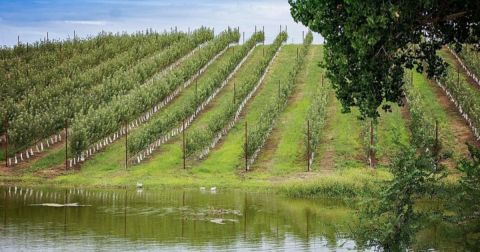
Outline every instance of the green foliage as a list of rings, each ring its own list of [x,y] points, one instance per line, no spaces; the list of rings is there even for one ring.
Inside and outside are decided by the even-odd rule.
[[[132,88],[143,84],[146,78],[151,76],[155,73],[191,50],[199,44],[212,37],[210,30],[200,29],[188,37],[182,33],[167,33],[160,36],[152,36],[145,39],[146,41],[138,44],[113,58],[70,78],[63,78],[39,91],[29,93],[23,102],[15,104],[13,108],[14,113],[10,123],[10,130],[15,134],[10,134],[11,141],[17,149],[21,149],[53,134],[64,128],[66,119],[83,114],[90,108],[94,108],[109,101],[112,97],[125,93]],[[165,49],[154,57],[147,57],[151,54],[161,49]]]
[[[229,44],[238,40],[240,36],[237,30],[228,29],[220,34],[212,41],[202,48],[191,57],[182,62],[179,66],[158,79],[153,80],[149,85],[144,85],[134,89],[125,95],[116,97],[111,101],[102,105],[96,109],[91,109],[83,116],[77,117],[72,126],[73,131],[72,136],[71,148],[74,154],[78,154],[86,148],[102,138],[114,133],[127,121],[133,120],[145,111],[159,103],[178,87],[189,79],[203,67],[212,58],[221,51]]]
[[[480,92],[470,85],[467,80],[460,76],[458,72],[453,67],[448,67],[447,71],[445,76],[440,79],[440,81],[450,93],[462,109],[464,114],[465,112],[472,122],[473,126],[479,130],[480,124]]]
[[[310,149],[313,153],[319,147],[324,126],[326,122],[328,97],[330,88],[328,84],[321,86],[320,85],[312,96],[312,103],[308,111],[307,119],[310,124]],[[308,144],[308,137],[307,126],[305,126],[305,134],[304,138],[305,146],[309,145]]]
[[[136,153],[144,149],[151,143],[167,133],[173,128],[184,120],[187,120],[197,110],[198,106],[214,93],[216,89],[220,87],[224,81],[228,76],[237,66],[254,46],[258,43],[264,40],[264,36],[263,32],[256,32],[243,46],[239,47],[227,61],[220,65],[217,71],[208,77],[205,81],[206,85],[200,85],[196,94],[192,93],[186,100],[188,101],[182,106],[176,106],[173,110],[163,114],[153,119],[132,135],[128,148],[131,153]],[[187,139],[188,150],[191,150],[192,144],[193,143],[192,138]],[[191,135],[199,137],[199,136],[196,132]]]
[[[416,148],[412,146],[404,146],[404,148],[397,154],[392,163],[390,170],[393,175],[393,180],[382,187],[380,197],[372,199],[364,203],[364,207],[361,213],[361,229],[356,235],[369,246],[375,246],[380,247],[387,251],[404,251],[408,249],[413,239],[413,236],[418,228],[416,221],[420,215],[414,209],[414,202],[423,196],[434,193],[432,189],[437,182],[446,175],[445,168],[437,163],[436,157],[426,152],[418,152]]]
[[[470,154],[470,159],[464,159],[459,163],[458,170],[462,172],[462,176],[460,180],[462,191],[459,195],[459,201],[465,203],[462,206],[462,212],[464,212],[463,216],[470,220],[475,219],[480,222],[480,149],[473,145],[469,144],[468,147]]]
[[[246,151],[247,157],[251,158],[258,149],[262,146],[266,139],[272,126],[280,113],[287,105],[288,98],[296,84],[296,77],[299,71],[302,66],[309,47],[313,39],[313,35],[309,32],[306,37],[302,48],[294,65],[288,74],[287,79],[282,82],[280,87],[279,94],[275,97],[271,97],[267,104],[262,109],[260,113],[260,120],[255,122],[254,126],[248,129],[247,144],[244,148],[244,154]]]
[[[236,89],[235,94],[235,103],[232,103],[225,107],[220,111],[216,113],[208,123],[207,127],[191,131],[188,133],[186,151],[187,155],[190,156],[208,146],[216,135],[234,118],[236,112],[243,101],[254,87],[268,66],[271,60],[283,42],[286,41],[287,33],[281,33],[265,53],[265,57],[262,58],[255,69],[248,75],[246,80],[242,83],[238,83],[239,88]]]
[[[458,55],[469,69],[473,73],[478,77],[480,76],[480,52],[478,52],[478,49],[471,45],[464,45],[462,50],[458,53]]]
[[[480,36],[480,6],[476,0],[432,1],[427,0],[417,1],[381,1],[295,0],[289,0],[293,18],[307,26],[312,30],[320,33],[326,40],[325,66],[329,77],[344,108],[344,112],[349,112],[351,106],[358,106],[363,117],[379,117],[378,108],[383,104],[384,108],[388,109],[386,102],[401,103],[403,91],[403,75],[405,67],[411,69],[415,67],[420,72],[424,71],[424,62],[429,77],[440,76],[445,72],[445,63],[435,52],[443,45],[451,42],[458,44],[470,41],[477,43]]]
[[[410,130],[412,134],[412,144],[418,148],[425,151],[429,150],[437,154],[439,158],[451,156],[447,151],[443,150],[442,146],[447,144],[444,134],[440,134],[436,135],[436,126],[438,132],[446,132],[447,130],[446,125],[440,122],[430,114],[427,108],[429,104],[425,102],[424,97],[413,87],[412,78],[406,74],[405,77],[406,88],[405,92],[408,100],[408,107],[410,115]]]

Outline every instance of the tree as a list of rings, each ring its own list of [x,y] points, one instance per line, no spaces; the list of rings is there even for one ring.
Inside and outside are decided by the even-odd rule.
[[[358,106],[363,117],[377,118],[380,114],[376,111],[383,105],[384,110],[390,110],[384,101],[395,102],[402,106],[404,68],[415,68],[419,72],[425,71],[430,79],[445,73],[446,63],[435,53],[443,45],[451,43],[460,52],[462,43],[472,43],[479,44],[480,30],[480,0],[408,0],[404,1],[394,0],[386,1],[364,0],[289,0],[294,21],[302,23],[312,30],[320,33],[326,40],[325,66],[329,77],[343,106],[344,112],[349,112],[351,107]]]

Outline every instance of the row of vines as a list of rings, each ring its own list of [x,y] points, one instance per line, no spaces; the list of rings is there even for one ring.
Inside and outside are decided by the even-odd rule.
[[[254,47],[258,43],[264,40],[264,36],[262,32],[257,32],[243,45],[238,48],[223,64],[219,66],[218,70],[213,74],[208,76],[208,79],[204,80],[205,84],[198,88],[195,93],[191,93],[189,97],[185,99],[185,103],[175,107],[172,111],[165,113],[151,121],[132,135],[128,148],[131,153],[136,153],[146,148],[149,144],[158,139],[174,127],[194,114],[198,113],[200,104],[210,99],[212,95],[217,93],[219,88],[223,87],[222,84],[226,84],[225,81],[229,75],[240,63]]]
[[[130,89],[141,84],[161,69],[172,63],[182,56],[186,54],[200,44],[212,38],[211,30],[201,28],[188,37],[179,33],[162,35],[159,39],[155,39],[150,43],[136,46],[112,59],[71,78],[64,78],[38,92],[33,93],[23,102],[15,103],[13,117],[9,123],[9,137],[14,148],[20,150],[27,147],[35,142],[50,136],[65,127],[65,120],[75,117],[80,117],[99,106],[110,101],[113,97],[126,93]],[[160,49],[164,49],[152,56],[146,57]]]
[[[100,106],[96,109],[89,110],[84,116],[78,117],[73,121],[72,127],[71,148],[73,153],[78,155],[96,142],[114,133],[119,129],[127,122],[133,120],[145,111],[151,108],[163,100],[178,87],[183,84],[194,75],[216,55],[226,48],[231,43],[238,42],[240,36],[238,30],[233,30],[229,29],[221,33],[213,40],[200,49],[192,56],[187,59],[176,68],[166,73],[160,78],[155,79],[147,85],[142,85],[135,88],[123,96],[116,96],[111,101]]]
[[[256,122],[255,126],[250,129],[247,134],[246,144],[244,146],[244,153],[247,158],[246,168],[248,171],[250,166],[254,161],[260,149],[261,149],[272,129],[278,116],[285,108],[289,97],[296,83],[296,77],[302,66],[309,48],[314,37],[310,31],[305,38],[304,42],[296,61],[291,70],[289,71],[287,79],[283,80],[283,84],[279,88],[279,95],[276,97],[271,99],[260,112],[260,120]]]
[[[311,101],[311,105],[308,111],[307,118],[307,124],[304,131],[304,142],[307,147],[308,163],[309,168],[312,164],[314,159],[315,151],[320,145],[321,135],[323,131],[326,121],[327,113],[327,104],[329,96],[329,85],[325,85],[323,75],[321,83],[312,95]]]
[[[241,83],[236,83],[235,91],[233,102],[223,107],[221,111],[217,112],[207,124],[206,127],[193,130],[188,133],[186,141],[186,155],[189,157],[196,155],[202,156],[208,152],[209,146],[211,146],[212,141],[218,141],[218,135],[220,137],[226,133],[226,128],[231,127],[240,113],[239,109],[244,107],[246,97],[251,97],[250,94],[259,81],[278,50],[287,37],[286,33],[281,33],[269,47],[265,53],[264,57],[260,61],[256,63],[256,66],[252,72],[248,73],[248,76],[242,76],[246,79]]]

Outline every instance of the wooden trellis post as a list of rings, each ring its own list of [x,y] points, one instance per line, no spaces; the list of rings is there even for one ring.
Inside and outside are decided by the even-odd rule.
[[[375,154],[373,149],[374,143],[374,129],[373,120],[371,120],[370,127],[370,146],[369,151],[370,155],[370,164],[371,168],[374,168],[376,165]]]
[[[65,170],[68,170],[68,119],[66,119],[65,122]]]
[[[234,82],[233,85],[233,106],[236,102],[236,82]]]
[[[126,131],[125,138],[125,170],[129,169],[128,168],[128,129],[129,131],[128,126],[128,122],[126,122],[125,125],[125,133]]]
[[[185,149],[186,145],[185,138],[185,120],[184,118],[183,123],[182,129],[183,127],[182,134],[182,141],[183,157],[183,169],[186,169],[186,153]]]
[[[247,120],[245,120],[245,170],[247,173],[248,169],[248,127]]]
[[[8,146],[9,142],[8,135],[8,126],[9,128],[8,122],[8,118],[6,114],[5,116],[5,124],[4,122],[5,128],[5,142],[6,140],[5,149],[5,164],[7,168],[8,166]]]
[[[457,70],[457,86],[461,85],[460,84],[460,68],[458,65]]]
[[[307,120],[307,171],[310,172],[310,155],[311,157],[310,151],[311,153],[310,146],[310,120]]]

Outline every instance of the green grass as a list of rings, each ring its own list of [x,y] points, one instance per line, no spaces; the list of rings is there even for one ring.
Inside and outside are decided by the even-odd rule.
[[[218,146],[210,152],[209,156],[204,161],[199,163],[194,169],[218,175],[220,173],[234,174],[243,170],[243,160],[242,156],[243,152],[244,136],[244,123],[246,119],[250,127],[254,127],[255,123],[260,117],[260,112],[270,99],[276,95],[278,91],[278,82],[284,78],[292,66],[296,56],[297,45],[288,45],[283,47],[281,52],[272,64],[270,69],[262,85],[259,89],[256,94],[245,108],[246,116],[244,115],[237,123]],[[258,171],[243,174],[246,179],[254,177],[259,178],[263,178],[268,177],[268,175]]]
[[[378,193],[381,185],[393,178],[390,173],[384,169],[368,170],[364,170],[361,172],[355,168],[346,168],[340,171],[337,171],[327,176],[316,177],[316,178],[309,181],[295,181],[287,183],[279,189],[280,191],[289,197],[302,198],[332,197],[345,198],[360,198],[366,196],[370,197]]]
[[[407,123],[405,119],[402,115],[401,109],[398,105],[394,104],[390,104],[393,112],[385,112],[381,110],[380,117],[377,129],[378,138],[378,142],[376,146],[377,152],[377,157],[380,161],[379,164],[384,166],[388,164],[391,158],[400,150],[401,146],[396,145],[396,138],[402,145],[407,145],[409,141],[409,132]]]
[[[358,119],[359,114],[357,109],[352,109],[352,113],[342,113],[342,108],[340,103],[337,99],[333,90],[332,89],[329,99],[327,111],[327,124],[322,138],[326,141],[321,144],[319,154],[316,159],[316,166],[320,160],[320,159],[325,158],[327,151],[331,151],[332,156],[335,169],[343,169],[353,167],[364,167],[362,144],[360,137],[361,131],[361,125]]]
[[[270,170],[274,175],[280,175],[295,171],[297,172],[305,170],[305,155],[304,132],[308,110],[311,104],[311,96],[315,91],[320,83],[323,71],[318,64],[323,58],[323,47],[312,45],[306,57],[306,61],[304,66],[297,78],[297,84],[294,90],[288,106],[284,112],[280,115],[274,128],[269,140],[272,149],[263,150],[259,156],[258,160],[253,168],[261,168]]]
[[[420,93],[423,99],[424,104],[423,108],[427,109],[427,113],[438,121],[440,131],[439,134],[441,134],[445,142],[443,148],[454,153],[462,153],[461,147],[465,144],[456,139],[452,131],[451,125],[453,118],[450,118],[440,103],[437,95],[434,90],[434,84],[429,82],[424,75],[416,72],[414,72],[413,77],[413,87],[416,91]]]

